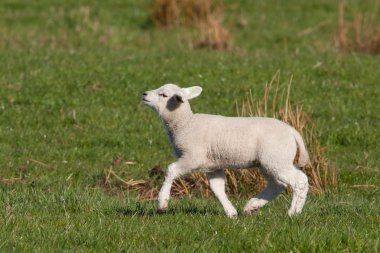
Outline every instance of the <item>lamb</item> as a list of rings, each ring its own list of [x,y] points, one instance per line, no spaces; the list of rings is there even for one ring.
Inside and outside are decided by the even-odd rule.
[[[293,192],[291,205],[287,215],[292,216],[301,212],[306,200],[308,189],[308,177],[295,166],[302,167],[308,163],[309,157],[302,137],[294,128],[285,123],[273,118],[255,117],[228,117],[216,115],[200,114],[193,114],[188,101],[200,95],[202,91],[202,87],[196,86],[188,88],[181,88],[173,84],[167,84],[157,89],[145,92],[142,97],[142,102],[157,112],[164,124],[177,161],[168,166],[164,182],[158,196],[158,211],[163,212],[167,210],[173,181],[179,177],[197,171],[207,172],[210,188],[221,203],[227,216],[233,218],[237,216],[237,211],[228,198],[225,192],[224,168],[251,168],[257,164],[267,180],[267,187],[256,196],[250,199],[243,209],[244,214],[251,214],[272,200],[288,185],[292,188]],[[294,164],[298,148],[298,160]]]

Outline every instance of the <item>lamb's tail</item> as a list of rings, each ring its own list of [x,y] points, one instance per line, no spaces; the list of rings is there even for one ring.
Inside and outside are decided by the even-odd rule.
[[[308,152],[305,146],[305,144],[302,137],[299,133],[299,132],[294,129],[293,134],[294,137],[298,147],[298,158],[295,162],[295,163],[298,167],[302,167],[306,166],[309,160],[309,157]]]

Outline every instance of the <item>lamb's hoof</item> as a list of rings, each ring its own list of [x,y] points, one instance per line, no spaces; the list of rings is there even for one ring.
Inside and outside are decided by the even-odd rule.
[[[243,209],[243,214],[249,216],[247,215],[252,215],[258,213],[259,209],[260,208],[257,207],[253,208],[247,208]]]
[[[292,218],[300,214],[302,212],[300,211],[296,211],[290,210],[289,212],[288,210],[288,215],[291,219]]]
[[[158,208],[157,211],[158,214],[162,214],[166,212],[168,208],[167,207],[165,208]]]
[[[238,214],[236,210],[230,212],[226,212],[227,217],[231,219],[237,219]]]
[[[166,203],[164,204],[158,204],[157,211],[157,213],[161,214],[166,212],[168,208],[168,204]]]

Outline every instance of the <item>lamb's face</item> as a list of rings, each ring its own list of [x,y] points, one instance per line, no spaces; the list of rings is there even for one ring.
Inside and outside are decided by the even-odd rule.
[[[144,92],[142,99],[143,103],[147,105],[153,109],[161,115],[171,112],[182,106],[184,104],[188,103],[188,100],[200,95],[202,88],[198,86],[187,88],[181,88],[176,85],[172,84],[167,84],[154,90]]]

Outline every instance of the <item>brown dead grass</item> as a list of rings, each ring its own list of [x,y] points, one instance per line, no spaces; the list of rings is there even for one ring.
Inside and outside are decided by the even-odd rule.
[[[165,28],[177,27],[196,28],[197,32],[196,38],[190,43],[193,48],[206,48],[212,50],[230,50],[232,47],[232,38],[228,29],[224,27],[222,23],[224,16],[222,9],[215,4],[213,0],[184,0],[180,1],[172,0],[156,0],[153,7],[152,16],[153,23],[157,26]]]
[[[153,7],[152,15],[152,19],[155,24],[162,27],[170,27],[182,25],[192,26],[195,22],[207,20],[208,17],[212,16],[215,9],[215,6],[212,0],[155,0]]]
[[[310,162],[303,170],[309,177],[310,188],[311,192],[318,194],[335,189],[337,185],[337,176],[335,168],[324,155],[324,150],[314,135],[314,130],[310,115],[304,112],[301,105],[291,103],[290,95],[292,79],[288,80],[286,92],[285,89],[280,95],[280,73],[277,72],[266,86],[262,99],[256,102],[253,98],[252,93],[249,93],[239,107],[237,102],[237,111],[240,116],[250,116],[271,117],[279,119],[295,127],[302,135],[309,150],[310,158]],[[106,170],[102,184],[111,189],[116,186],[125,189],[137,191],[139,198],[146,199],[155,199],[159,190],[160,185],[164,177],[164,171],[160,166],[156,166],[149,172],[149,176],[143,180],[123,179],[112,170],[112,167]],[[266,184],[265,179],[258,169],[233,170],[225,169],[226,189],[229,195],[240,195],[251,196],[264,188]],[[174,182],[172,190],[172,195],[176,196],[191,195],[206,196],[211,196],[210,190],[207,178],[204,173],[195,173],[188,177],[179,179]]]
[[[373,10],[369,13],[359,13],[361,12],[354,13],[354,17],[353,21],[348,21],[345,16],[345,0],[339,0],[339,26],[338,35],[336,40],[339,48],[344,51],[355,52],[362,52],[372,54],[380,54],[380,24],[376,24],[376,20],[378,12],[379,6],[379,1],[376,1]]]
[[[193,47],[196,48],[207,48],[207,49],[223,51],[232,49],[232,41],[231,36],[229,32],[226,28],[222,26],[222,17],[214,16],[209,16],[207,20],[199,22],[199,32],[200,30],[199,40],[194,43]]]

